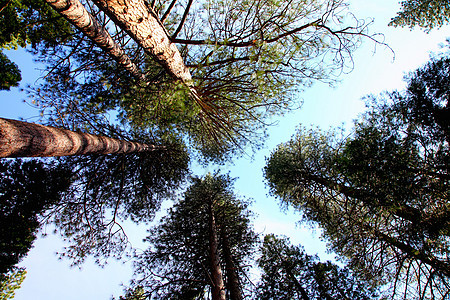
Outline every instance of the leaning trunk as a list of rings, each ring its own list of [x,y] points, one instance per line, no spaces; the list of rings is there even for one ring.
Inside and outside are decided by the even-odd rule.
[[[145,78],[138,68],[125,53],[123,49],[116,43],[114,41],[110,35],[96,20],[85,8],[78,0],[45,0],[51,6],[73,25],[88,37],[98,46],[107,53],[134,76],[143,82]]]
[[[212,284],[212,300],[225,300],[225,289],[224,285],[220,259],[218,252],[218,241],[216,224],[212,201],[209,205],[209,254],[210,268]]]
[[[291,280],[295,287],[295,288],[300,295],[302,300],[308,300],[310,299],[306,291],[300,283],[292,272],[292,268],[289,266],[283,261],[282,266],[290,280]]]
[[[225,232],[222,234],[223,248],[224,256],[226,269],[227,283],[227,288],[230,293],[230,300],[243,300],[240,286],[239,279],[236,268],[231,251],[231,249],[228,238],[228,236]]]
[[[433,273],[437,273],[435,272],[438,271],[450,279],[450,265],[447,260],[443,259],[444,260],[439,259],[433,255],[425,252],[399,240],[394,237],[389,236],[389,235],[378,230],[365,223],[361,222],[361,226],[368,231],[377,239],[386,243],[391,246],[396,248],[411,258],[415,259],[430,266],[434,269]]]
[[[165,29],[151,7],[145,4],[144,0],[93,0],[93,2],[113,20],[115,24],[122,28],[125,31],[144,49],[146,53],[154,57],[173,78],[181,81],[191,87],[191,74],[183,61],[180,53],[175,45],[171,42]]]
[[[373,203],[369,200],[370,194],[366,191],[362,189],[353,188],[333,181],[317,175],[309,174],[305,172],[301,172],[301,175],[308,181],[312,181],[321,185],[329,189],[340,193],[348,197],[357,199],[369,206],[373,206]],[[421,211],[413,207],[407,205],[385,206],[378,206],[383,209],[386,208],[390,211],[389,212],[405,220],[410,221],[415,224],[420,224],[424,216],[423,216]],[[422,224],[426,226],[428,224]]]
[[[141,152],[155,150],[157,147],[140,143],[120,140],[102,136],[97,136],[85,133],[80,133],[67,130],[14,120],[0,118],[0,157],[38,157],[61,156],[92,154],[111,154]]]

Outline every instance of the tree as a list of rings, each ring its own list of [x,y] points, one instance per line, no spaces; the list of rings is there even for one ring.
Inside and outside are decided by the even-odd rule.
[[[127,32],[148,54],[156,59],[158,63],[162,65],[169,75],[175,79],[180,81],[191,87],[191,75],[184,63],[180,53],[175,45],[170,41],[166,30],[160,22],[152,7],[148,5],[142,0],[131,0],[124,2],[112,0],[95,0],[94,3],[104,11],[116,24]]]
[[[155,130],[151,141],[148,132],[135,133],[134,138],[131,134],[120,133],[125,137],[133,138],[161,145],[162,149],[154,151],[112,155],[92,155],[64,157],[63,162],[74,174],[73,183],[70,188],[65,194],[60,204],[48,213],[47,220],[53,223],[62,236],[69,244],[60,255],[71,259],[74,264],[80,264],[89,256],[95,257],[97,263],[102,264],[106,263],[110,257],[122,258],[131,248],[123,224],[126,219],[138,224],[150,222],[159,209],[163,200],[170,199],[183,184],[189,172],[189,154],[183,143],[175,139],[159,138]]]
[[[183,144],[175,138],[171,138],[165,134],[160,138],[156,130],[152,132],[152,140],[160,146],[147,146],[153,144],[148,132],[139,131],[120,132],[117,128],[109,127],[109,135],[119,136],[126,140],[138,139],[149,143],[138,143],[64,130],[51,127],[4,119],[0,119],[5,126],[1,127],[2,153],[11,156],[27,156],[38,155],[43,156],[74,155],[60,160],[61,164],[70,171],[71,184],[63,194],[57,204],[48,211],[44,220],[55,224],[65,239],[71,244],[62,255],[72,258],[75,264],[83,261],[87,255],[92,254],[97,257],[100,264],[110,256],[122,254],[127,249],[129,244],[120,222],[129,218],[136,222],[151,220],[163,200],[171,195],[184,180],[189,171],[189,156]],[[115,155],[105,155],[111,152]]]
[[[450,267],[449,256],[450,213],[448,187],[449,171],[448,167],[449,149],[445,124],[438,116],[447,109],[446,97],[433,82],[444,82],[449,79],[429,81],[438,66],[442,67],[440,74],[448,74],[448,64],[432,63],[419,70],[410,77],[407,91],[403,93],[395,92],[388,95],[391,101],[371,99],[375,101],[362,120],[355,125],[355,131],[350,139],[340,141],[336,133],[324,134],[318,131],[301,131],[289,142],[279,146],[266,163],[265,174],[272,192],[281,198],[283,202],[302,211],[305,220],[317,223],[324,228],[324,236],[333,250],[349,259],[349,266],[370,280],[390,283],[392,298],[421,298],[446,297],[450,292],[448,281]]]
[[[8,272],[13,271],[14,267],[28,252],[31,248],[37,232],[40,226],[40,220],[47,210],[60,202],[62,195],[69,187],[71,183],[71,171],[58,164],[48,164],[38,161],[24,161],[18,160],[12,161],[0,160],[0,261],[0,277],[6,276]]]
[[[189,2],[154,2],[147,9],[144,2],[137,0],[126,5],[110,1],[94,1],[124,32],[114,26],[114,35],[118,44],[125,45],[124,51],[140,66],[147,79],[145,85],[130,81],[128,77],[118,73],[110,61],[92,50],[92,46],[78,40],[72,40],[57,48],[55,52],[46,50],[45,59],[50,59],[53,76],[48,76],[49,84],[41,89],[41,98],[57,101],[55,96],[61,91],[81,97],[70,101],[94,103],[104,108],[119,110],[125,121],[139,127],[152,126],[156,123],[167,124],[189,137],[191,144],[207,153],[224,152],[245,146],[261,133],[266,118],[283,113],[286,108],[296,106],[292,97],[298,87],[308,86],[313,80],[327,80],[329,74],[347,69],[353,51],[363,37],[376,39],[367,33],[367,24],[345,13],[346,5],[341,1],[292,1],[288,3],[277,1],[226,2],[214,1],[197,6]],[[160,66],[155,71],[153,57],[157,56]],[[90,12],[102,21],[106,18],[103,14]],[[164,46],[154,41],[164,40]],[[180,51],[173,45],[180,44]],[[183,15],[180,20],[178,14],[183,11]]]
[[[11,62],[4,54],[0,52],[0,90],[10,90],[10,87],[18,86],[19,83],[22,78],[21,77],[20,71],[15,63]]]
[[[0,2],[0,49],[16,49],[19,47],[25,48],[29,43],[35,50],[41,43],[45,47],[52,47],[70,38],[72,33],[72,27],[54,11],[42,0],[6,0]],[[9,89],[9,86],[17,86],[19,81],[21,80],[20,71],[15,64],[8,59],[5,54],[0,52],[2,66],[1,70],[2,74],[2,80],[7,80],[7,86],[1,85],[3,89]]]
[[[144,81],[145,77],[138,68],[125,53],[123,49],[115,42],[111,36],[84,7],[78,0],[45,0],[50,5],[70,22],[87,36],[99,47],[110,55],[123,67],[139,80]]]
[[[202,179],[193,179],[194,183],[187,189],[183,199],[179,200],[155,228],[151,229],[147,241],[151,243],[151,247],[140,256],[136,264],[138,279],[134,281],[134,286],[144,288],[149,299],[202,299],[206,297],[210,299],[243,299],[245,292],[244,286],[247,281],[245,263],[250,256],[256,241],[256,237],[250,226],[250,215],[247,209],[248,203],[237,198],[231,191],[232,180],[228,176],[218,175],[208,175]]]
[[[157,146],[143,144],[134,142],[126,141],[100,136],[96,136],[85,133],[77,132],[14,120],[0,118],[0,157],[36,157],[77,155],[88,154],[101,154],[126,153],[152,151],[158,148]]]
[[[399,26],[404,27],[406,26],[411,28],[418,26],[422,28],[428,32],[435,27],[439,28],[450,21],[450,4],[445,0],[407,0],[401,2],[402,11],[398,12],[397,16],[393,18],[389,24],[391,26]]]
[[[406,116],[409,122],[419,127],[427,132],[427,136],[430,136],[431,141],[437,141],[450,143],[450,122],[448,118],[449,112],[449,91],[448,87],[450,84],[450,57],[443,57],[441,58],[434,58],[423,67],[410,74],[408,78],[408,85],[405,93],[393,93],[389,96],[394,99],[397,110],[402,111],[402,114]]]
[[[356,277],[348,268],[342,268],[328,261],[324,263],[319,261],[317,256],[311,256],[306,254],[302,246],[292,246],[287,238],[280,238],[271,234],[265,236],[263,245],[261,247],[261,256],[258,260],[258,264],[262,271],[261,281],[258,286],[258,299],[301,299],[305,300],[316,299],[377,299],[377,294],[368,282]]]
[[[15,268],[7,274],[5,275],[0,275],[0,299],[3,300],[13,299],[15,295],[15,290],[19,288],[26,276],[26,272],[24,268]]]

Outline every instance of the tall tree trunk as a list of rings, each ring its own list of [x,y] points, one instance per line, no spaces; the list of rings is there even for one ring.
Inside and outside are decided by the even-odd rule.
[[[122,66],[138,79],[144,81],[145,77],[138,68],[125,53],[123,49],[116,43],[114,41],[110,35],[96,20],[85,8],[78,0],[44,0],[72,24],[88,37],[98,46],[112,57]]]
[[[292,267],[288,266],[286,262],[285,262],[283,258],[281,258],[282,260],[282,266],[290,280],[293,282],[296,289],[299,294],[300,292],[301,298],[301,299],[306,300],[310,300],[310,299],[306,291],[300,283],[292,272]]]
[[[184,82],[187,86],[192,87],[191,80],[192,80],[190,72],[184,63],[180,53],[175,45],[170,40],[164,27],[151,7],[145,4],[144,0],[93,0],[94,3],[102,10],[120,27],[124,30],[150,55],[154,57],[173,78]]]
[[[238,274],[237,276],[236,266],[233,259],[227,233],[223,229],[222,233],[223,249],[226,268],[227,284],[227,288],[230,293],[230,300],[243,300],[242,296],[240,284]]]
[[[221,267],[221,263],[220,258],[218,252],[218,241],[216,224],[214,211],[213,206],[213,199],[209,204],[209,255],[210,267],[212,282],[212,300],[225,300],[225,289]]]
[[[348,197],[357,199],[361,201],[370,207],[374,205],[368,198],[370,199],[371,194],[365,190],[349,187],[345,185],[341,184],[314,174],[309,174],[305,172],[300,172],[301,176],[302,176],[308,181],[312,181],[332,190],[340,193]],[[406,205],[401,205],[395,204],[397,205],[386,206],[388,205],[381,205],[380,207],[401,218],[405,220],[411,221],[413,224],[417,224],[419,226],[425,226],[431,230],[434,224],[430,223],[424,223],[425,216],[420,210],[410,206]]]
[[[368,224],[361,222],[360,225],[370,233],[374,235],[377,239],[386,243],[389,245],[398,249],[409,257],[420,261],[430,266],[436,270],[441,272],[445,276],[450,278],[450,264],[448,263],[448,259],[443,258],[442,260],[438,258],[431,254],[428,254],[423,251],[412,246],[386,234],[372,227]]]
[[[140,152],[151,151],[160,147],[127,141],[101,136],[97,136],[85,133],[80,133],[67,130],[14,120],[0,118],[0,157],[38,157],[61,156],[91,154],[110,154]]]

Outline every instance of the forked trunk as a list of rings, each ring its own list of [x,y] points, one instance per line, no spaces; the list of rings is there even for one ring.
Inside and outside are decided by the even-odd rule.
[[[115,24],[123,29],[150,55],[154,57],[173,78],[184,82],[186,85],[191,86],[191,75],[182,58],[175,44],[171,42],[165,29],[154,12],[151,7],[145,4],[144,0],[93,0],[93,2],[113,20]]]
[[[230,293],[230,300],[242,300],[241,288],[237,271],[237,268],[234,262],[229,242],[228,235],[224,232],[222,235],[224,256],[226,268],[227,282],[227,288]]]
[[[156,146],[127,141],[101,136],[97,136],[85,133],[80,133],[62,129],[14,120],[0,118],[0,157],[39,157],[62,156],[90,154],[111,154],[141,152],[154,150],[158,148]]]
[[[210,267],[212,283],[212,300],[225,300],[225,289],[221,267],[221,263],[220,258],[218,252],[218,241],[216,225],[215,218],[212,201],[209,205],[209,255]]]
[[[123,67],[140,80],[144,82],[145,78],[138,68],[125,53],[123,49],[116,43],[114,41],[110,35],[96,20],[85,8],[78,0],[45,0],[51,6],[72,24],[88,37],[98,46],[112,57]]]

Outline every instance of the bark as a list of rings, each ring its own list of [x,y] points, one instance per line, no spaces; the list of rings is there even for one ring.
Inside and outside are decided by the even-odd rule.
[[[212,283],[212,300],[225,300],[225,288],[223,280],[223,274],[222,274],[220,258],[218,254],[218,241],[216,224],[212,201],[209,205],[209,255]]]
[[[123,49],[116,43],[114,41],[110,35],[84,7],[78,0],[45,0],[51,6],[73,25],[77,28],[93,41],[98,46],[107,53],[134,76],[143,82],[145,78],[138,68],[125,53]]]
[[[142,152],[154,150],[160,147],[133,142],[115,139],[107,137],[75,132],[68,130],[62,129],[14,120],[0,118],[0,157],[39,157],[62,156],[92,154],[112,154]]]
[[[239,279],[234,261],[232,255],[227,234],[223,233],[222,237],[223,243],[224,258],[225,260],[227,280],[227,288],[230,293],[230,300],[241,300],[243,299],[240,286]]]
[[[308,300],[310,299],[306,291],[299,282],[296,278],[294,274],[292,272],[292,267],[288,266],[287,263],[283,261],[282,266],[290,280],[294,283],[296,289],[300,294],[302,299],[304,300]]]
[[[309,174],[305,172],[300,171],[301,175],[307,180],[313,181],[326,187],[330,189],[340,193],[348,197],[357,199],[369,206],[373,206],[375,204],[370,201],[371,194],[363,190],[353,188],[313,174]],[[413,207],[406,205],[401,206],[388,206],[390,212],[399,217],[403,219],[419,225],[426,226],[430,224],[421,223],[424,217],[421,211]]]
[[[102,10],[120,27],[125,31],[144,49],[146,53],[154,57],[174,79],[180,80],[191,87],[191,75],[184,63],[180,53],[175,45],[170,40],[168,34],[151,7],[146,5],[144,0],[93,0],[94,3]]]
[[[366,224],[362,224],[363,227],[371,233],[378,239],[398,249],[412,258],[420,261],[432,267],[436,270],[440,272],[447,277],[450,277],[450,265],[447,261],[443,261],[439,259],[432,255],[425,253],[421,250],[417,249],[382,232],[377,230]]]

